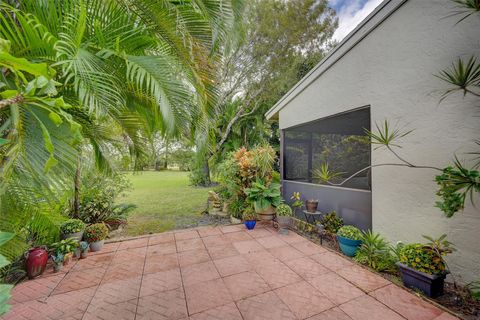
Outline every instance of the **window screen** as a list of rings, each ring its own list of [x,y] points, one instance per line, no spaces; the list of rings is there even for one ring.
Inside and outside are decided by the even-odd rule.
[[[319,120],[284,130],[284,179],[322,184],[328,184],[319,178],[323,166],[324,172],[328,164],[328,171],[337,176],[330,182],[340,183],[357,171],[369,166],[371,162],[371,151],[369,139],[364,130],[370,130],[370,108],[361,109]],[[370,171],[366,170],[341,186],[345,187],[370,190]]]

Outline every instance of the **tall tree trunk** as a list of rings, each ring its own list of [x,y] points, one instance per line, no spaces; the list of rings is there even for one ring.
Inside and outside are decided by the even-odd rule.
[[[74,195],[73,208],[73,212],[74,218],[78,218],[80,215],[79,210],[80,212],[80,198],[81,178],[81,158],[80,149],[79,152],[77,160],[77,165],[74,178]]]
[[[208,157],[207,157],[204,162],[203,169],[204,180],[204,184],[205,186],[209,186],[211,185],[210,174],[210,170],[208,161]]]
[[[169,142],[170,141],[166,140],[165,155],[164,160],[163,169],[168,169],[168,160],[169,146]]]

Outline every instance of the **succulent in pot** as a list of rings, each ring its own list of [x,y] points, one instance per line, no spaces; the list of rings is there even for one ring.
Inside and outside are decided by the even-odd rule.
[[[420,290],[430,297],[437,297],[443,294],[444,282],[446,276],[449,272],[447,266],[443,257],[455,250],[450,242],[446,240],[446,234],[437,239],[432,239],[431,237],[423,236],[431,242],[426,244],[414,243],[401,246],[398,250],[398,254],[399,262],[397,262],[402,278],[404,285],[411,288],[415,288]]]
[[[306,210],[311,213],[315,213],[317,211],[318,205],[319,200],[315,199],[309,199],[311,200],[307,200],[305,206],[306,204]]]
[[[346,255],[350,257],[354,257],[359,247],[362,243],[361,238],[362,240],[362,234],[360,230],[354,226],[350,225],[347,225],[340,228],[337,233],[337,237],[341,251]]]
[[[61,271],[63,265],[64,259],[64,257],[62,253],[55,253],[57,254],[53,254],[49,257],[51,257],[53,264],[55,274],[56,273],[60,271]]]
[[[66,221],[60,226],[60,230],[62,237],[62,239],[74,238],[78,241],[82,241],[83,234],[85,227],[85,223],[82,221],[78,219],[70,219]]]
[[[86,258],[88,253],[89,247],[89,246],[88,242],[85,241],[81,241],[79,244],[80,254],[80,258],[82,259]]]
[[[277,217],[277,221],[280,229],[287,229],[291,226],[292,220],[293,212],[290,206],[284,203],[282,203],[277,207],[276,211]]]
[[[74,238],[68,238],[52,244],[50,246],[51,250],[56,254],[61,254],[63,257],[63,264],[66,265],[69,263],[73,256],[73,254],[78,247],[78,241]]]
[[[257,220],[257,216],[254,210],[250,208],[246,208],[243,214],[243,220],[245,225],[248,230],[250,230],[254,229]]]
[[[255,210],[260,216],[260,220],[272,220],[274,212],[273,208],[278,206],[281,202],[280,188],[280,184],[275,182],[266,183],[261,179],[257,179],[252,185],[252,186],[244,191],[247,196],[247,202],[253,203]]]
[[[85,230],[84,235],[85,240],[89,243],[90,247],[90,251],[94,252],[99,251],[103,248],[104,241],[107,237],[109,232],[108,229],[105,224],[101,223],[98,223],[87,226]]]

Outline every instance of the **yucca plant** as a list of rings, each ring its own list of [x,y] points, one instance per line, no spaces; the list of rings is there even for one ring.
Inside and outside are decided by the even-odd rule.
[[[453,86],[454,87],[444,92],[442,96],[441,101],[451,94],[458,91],[463,92],[464,96],[468,93],[480,97],[480,63],[478,63],[476,58],[472,56],[466,62],[459,58],[450,68],[441,71],[437,76],[437,77]]]

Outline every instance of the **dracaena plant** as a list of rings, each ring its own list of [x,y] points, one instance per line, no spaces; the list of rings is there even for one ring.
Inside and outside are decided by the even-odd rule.
[[[247,196],[247,201],[253,204],[256,211],[259,212],[265,211],[267,209],[271,206],[276,207],[281,204],[280,184],[274,182],[267,184],[261,179],[257,179],[250,188],[245,189],[245,193]]]

